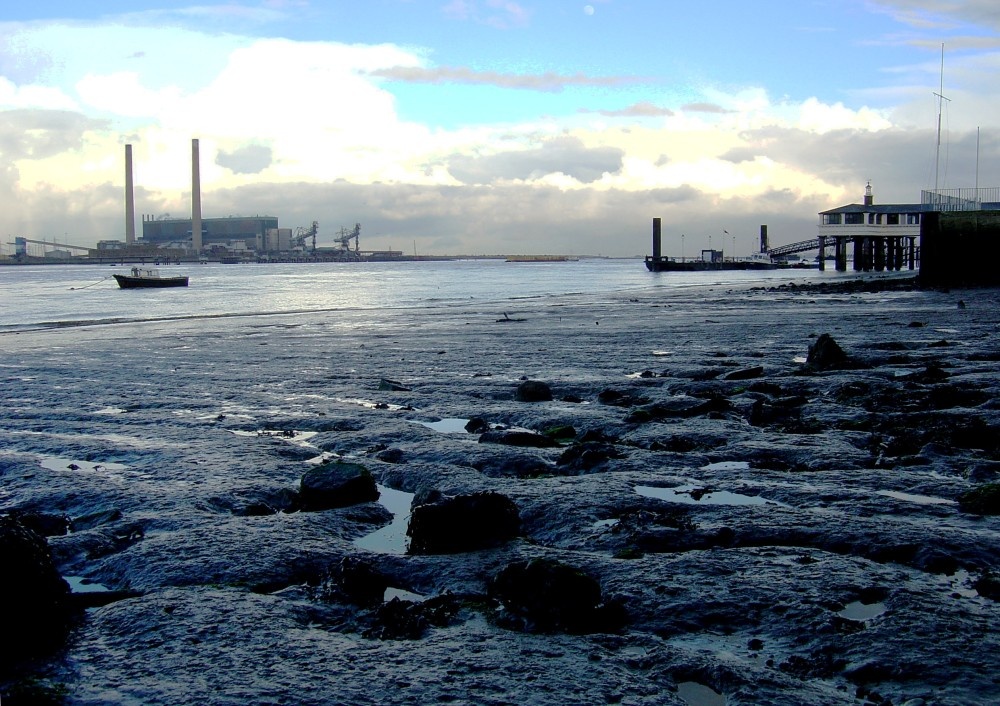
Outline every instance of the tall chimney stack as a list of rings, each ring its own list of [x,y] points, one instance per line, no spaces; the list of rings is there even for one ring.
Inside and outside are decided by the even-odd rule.
[[[200,181],[199,150],[199,140],[196,138],[192,140],[192,245],[195,252],[200,253],[202,245],[201,204]]]
[[[760,253],[765,254],[767,253],[769,249],[768,234],[767,225],[763,223],[760,227]]]
[[[132,153],[132,146],[126,143],[125,148],[125,239],[126,245],[133,245],[135,241],[135,224],[133,180]]]
[[[652,256],[654,260],[660,260],[662,251],[661,240],[661,218],[657,217],[654,217],[652,223]]]

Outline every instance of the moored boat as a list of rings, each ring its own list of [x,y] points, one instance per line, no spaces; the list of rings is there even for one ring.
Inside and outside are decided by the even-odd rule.
[[[117,274],[113,275],[120,288],[151,288],[174,287],[186,287],[189,283],[189,276],[161,276],[159,270],[133,267],[130,274]]]
[[[666,257],[660,257],[654,258],[646,255],[645,262],[646,268],[652,272],[661,272],[678,271],[683,272],[706,271],[735,270],[765,270],[778,269],[781,265],[772,261],[768,258],[752,257],[747,259],[717,260],[690,259],[682,260]]]

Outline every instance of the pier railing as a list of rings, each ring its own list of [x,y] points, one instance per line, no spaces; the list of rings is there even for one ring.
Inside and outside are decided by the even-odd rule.
[[[769,249],[766,253],[773,258],[795,253],[803,252],[814,249],[818,249],[819,245],[819,238],[813,238],[811,239]]]
[[[970,211],[974,210],[995,209],[1000,205],[1000,187],[968,187],[964,188],[932,191],[921,190],[921,206],[924,211]]]

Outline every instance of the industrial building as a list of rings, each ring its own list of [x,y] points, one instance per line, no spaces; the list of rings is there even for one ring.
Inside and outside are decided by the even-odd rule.
[[[201,232],[203,246],[209,248],[214,245],[223,245],[230,248],[240,241],[247,250],[261,251],[291,249],[291,229],[279,229],[277,217],[267,216],[256,216],[250,217],[235,216],[220,218],[201,218]],[[188,243],[189,248],[192,240],[192,219],[155,218],[144,215],[142,221],[142,240],[146,245],[163,246],[173,243]]]

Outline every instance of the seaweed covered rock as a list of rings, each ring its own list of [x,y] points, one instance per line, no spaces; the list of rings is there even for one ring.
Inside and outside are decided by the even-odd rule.
[[[373,476],[365,467],[358,464],[339,462],[321,464],[307,472],[301,477],[300,490],[302,510],[317,511],[345,507],[366,502],[376,501],[380,496]]]
[[[848,362],[848,356],[835,340],[828,334],[824,333],[818,336],[815,342],[809,346],[806,365],[813,368],[821,370],[836,368],[842,366]]]
[[[470,551],[498,546],[517,536],[520,531],[520,516],[516,504],[505,495],[494,492],[482,492],[441,498],[413,506],[406,534],[410,537],[409,553],[414,554],[443,554]]]
[[[529,431],[507,430],[497,430],[483,433],[479,439],[479,443],[488,443],[531,448],[550,448],[559,446],[559,442],[548,436]]]
[[[604,632],[615,632],[621,629],[625,621],[624,609],[618,603],[604,603],[598,581],[577,568],[549,559],[530,559],[509,564],[496,575],[489,586],[489,595],[502,603],[508,613],[500,620],[505,627],[532,632],[563,632],[577,634]]]
[[[625,454],[613,445],[600,442],[592,442],[573,443],[562,453],[557,461],[557,465],[567,473],[586,473],[601,465],[606,463],[610,460],[623,458]]]
[[[982,515],[1000,515],[1000,483],[988,483],[962,494],[959,498],[960,509],[964,512]]]
[[[0,671],[6,670],[18,661],[41,655],[57,648],[65,638],[71,623],[70,589],[55,567],[47,542],[40,534],[26,527],[14,516],[0,516],[0,564],[4,578],[0,585],[0,621],[6,627],[4,638],[0,643]]]
[[[383,640],[416,640],[421,638],[430,627],[444,627],[452,623],[459,610],[459,601],[453,596],[446,594],[430,598],[423,602],[408,601],[395,598],[376,607],[369,617],[372,624],[362,632],[365,637]]]
[[[368,606],[382,603],[385,592],[389,585],[388,579],[369,561],[355,557],[344,557],[341,562],[331,573],[331,579],[339,590],[347,600],[357,605]]]

